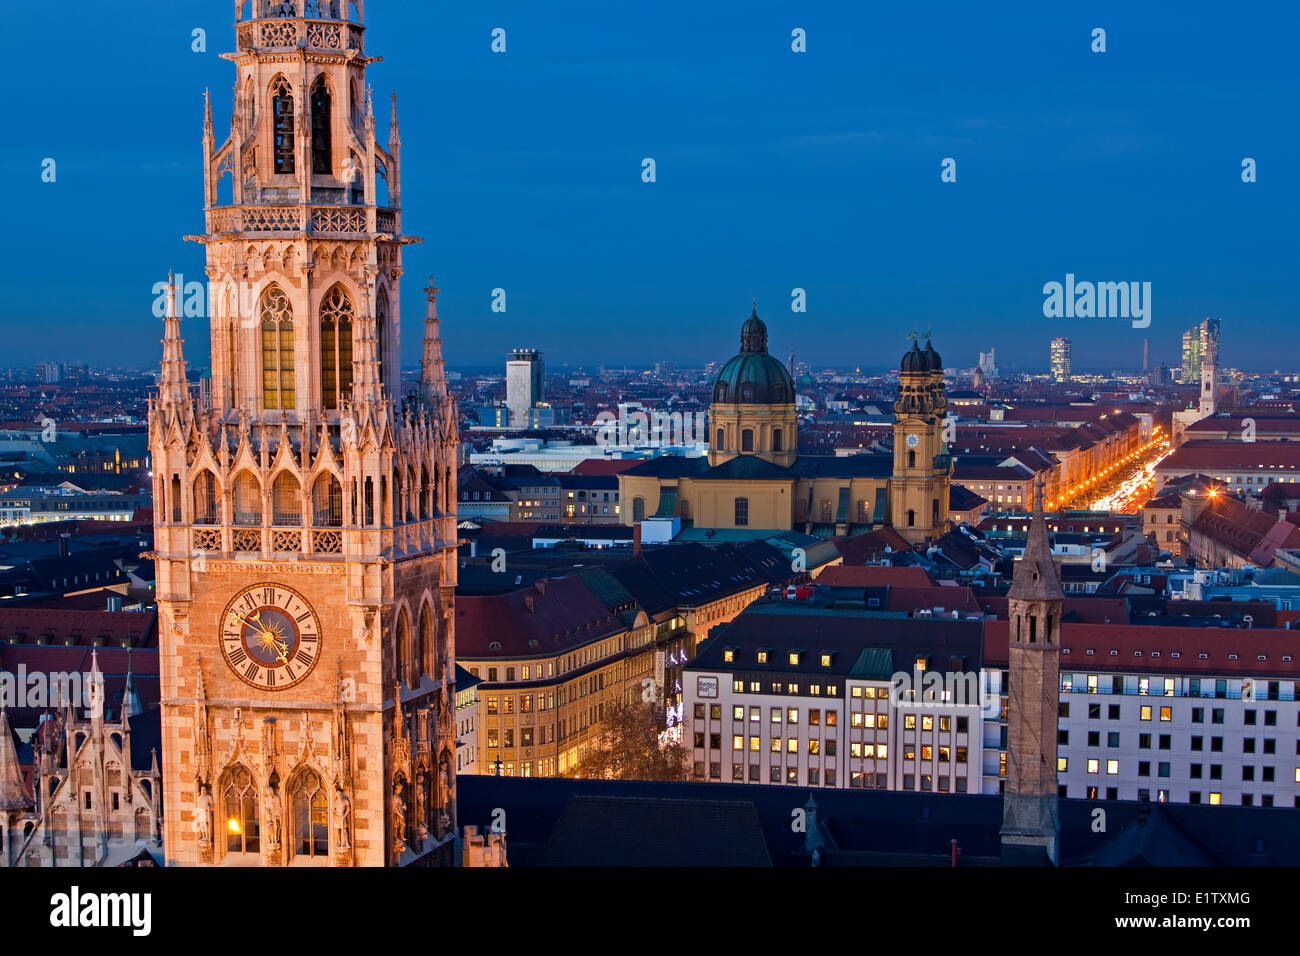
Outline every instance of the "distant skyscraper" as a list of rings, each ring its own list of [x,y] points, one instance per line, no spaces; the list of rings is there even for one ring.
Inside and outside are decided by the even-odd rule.
[[[1071,380],[1072,367],[1071,356],[1071,343],[1069,338],[1063,337],[1058,337],[1052,340],[1050,356],[1051,362],[1051,372],[1052,380],[1058,382],[1067,382]]]
[[[988,352],[980,352],[978,367],[983,373],[986,380],[991,380],[998,377],[998,369],[995,358],[995,350],[991,347]]]
[[[512,427],[527,427],[530,419],[529,411],[544,399],[544,365],[542,353],[534,349],[517,349],[509,354],[506,369],[507,404],[510,410]]]
[[[1142,370],[1144,374],[1149,372],[1150,351],[1149,348],[1149,338],[1143,338],[1143,351]]]
[[[56,362],[45,362],[38,366],[38,377],[47,384],[56,384],[60,382],[62,375],[62,366]]]
[[[1193,328],[1184,332],[1182,338],[1182,368],[1181,379],[1183,383],[1198,381],[1200,376],[1201,356],[1201,341],[1199,328]]]
[[[1202,360],[1217,365],[1220,340],[1220,320],[1208,317],[1201,322],[1199,327],[1200,349]]]
[[[1207,361],[1217,366],[1220,340],[1220,320],[1208,317],[1196,326],[1184,332],[1182,343],[1182,383],[1198,382],[1202,374],[1202,363]]]

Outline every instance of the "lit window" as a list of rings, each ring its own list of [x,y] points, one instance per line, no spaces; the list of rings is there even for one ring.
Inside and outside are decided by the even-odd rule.
[[[723,655],[724,661],[729,663],[734,662],[735,657],[733,649],[725,649]]]
[[[1162,707],[1160,710],[1160,720],[1163,722],[1167,722],[1172,720],[1172,707]]]
[[[821,667],[831,667],[831,654],[825,653],[820,655]]]
[[[790,652],[788,655],[788,663],[792,666],[798,666],[800,662],[800,656],[799,652]]]
[[[1209,805],[1221,805],[1221,793],[1215,792],[1211,792],[1209,795]]]
[[[744,749],[744,737],[740,735],[733,735],[733,751],[740,751]]]
[[[1089,759],[1087,762],[1087,773],[1092,774],[1097,774],[1099,771],[1099,759]]]
[[[798,708],[789,708],[787,714],[787,723],[796,724],[799,722],[799,713]]]
[[[1057,765],[1057,769],[1060,774],[1068,771],[1068,758],[1064,757],[1058,757]]]
[[[1152,708],[1149,706],[1142,706],[1140,709],[1140,719],[1144,721],[1150,721],[1152,716]]]
[[[1119,771],[1119,764],[1118,760],[1108,760],[1107,765],[1107,773],[1110,775],[1116,775]]]

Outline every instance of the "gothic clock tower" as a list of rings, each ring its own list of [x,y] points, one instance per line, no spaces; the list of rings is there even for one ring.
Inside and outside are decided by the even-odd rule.
[[[150,410],[162,680],[164,843],[168,865],[418,865],[450,862],[455,830],[454,640],[456,407],[446,390],[433,282],[427,289],[423,368],[418,390],[402,396],[399,371],[402,247],[419,240],[402,234],[399,140],[395,97],[386,145],[379,142],[367,72],[363,0],[246,0],[236,26],[235,93],[230,134],[218,144],[209,106],[203,132],[205,234],[188,237],[206,246],[212,365],[211,391],[196,401],[186,383],[175,288],[169,284],[160,386]]]

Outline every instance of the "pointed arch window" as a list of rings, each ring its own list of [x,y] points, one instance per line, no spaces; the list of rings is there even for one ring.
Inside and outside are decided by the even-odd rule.
[[[301,486],[294,475],[286,471],[277,476],[272,487],[272,525],[293,527],[300,526],[302,519],[301,513],[302,501]]]
[[[354,308],[351,299],[343,286],[336,283],[326,294],[320,306],[322,403],[326,409],[337,409],[350,394],[353,377],[352,345]]]
[[[378,362],[378,372],[381,385],[387,385],[385,358],[385,347],[389,308],[389,301],[385,288],[379,288],[376,303],[376,358]]]
[[[279,174],[291,174],[295,173],[294,114],[294,100],[291,87],[286,77],[280,76],[273,82],[272,93],[272,101],[274,132],[274,173]]]
[[[328,174],[332,173],[331,156],[331,94],[323,74],[314,82],[311,92],[312,173],[317,174]]]
[[[333,473],[325,472],[318,477],[313,486],[313,515],[315,527],[340,527],[342,523],[342,486]]]
[[[262,338],[264,408],[293,410],[296,406],[294,375],[294,334],[291,305],[285,293],[277,286],[270,286],[263,295],[260,309]]]
[[[413,656],[420,670],[428,673],[436,679],[438,675],[439,662],[434,641],[434,634],[430,607],[427,603],[422,606],[416,648]]]
[[[254,854],[260,852],[260,834],[257,790],[250,774],[243,766],[236,766],[229,774],[223,793],[223,814],[221,826],[226,836],[226,849],[228,853],[245,853]]]
[[[211,470],[205,469],[196,477],[194,484],[194,525],[213,525],[219,523],[219,514],[217,504],[217,493],[216,482]]]
[[[306,770],[299,775],[291,795],[294,832],[294,851],[296,855],[308,857],[327,857],[329,852],[328,829],[328,802],[320,778],[314,771]]]
[[[409,672],[411,661],[411,635],[408,617],[405,610],[400,613],[394,645],[394,655],[395,679],[399,682],[414,686]]]

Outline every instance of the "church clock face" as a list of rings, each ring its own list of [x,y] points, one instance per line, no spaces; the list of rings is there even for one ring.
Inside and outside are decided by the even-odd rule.
[[[920,442],[919,436],[914,433],[906,435],[906,445],[910,448],[916,448]]]
[[[236,593],[225,608],[220,623],[222,653],[227,664],[245,684],[266,691],[279,691],[295,686],[311,673],[320,657],[320,623],[316,612],[302,595],[292,588],[269,583],[249,586]]]

